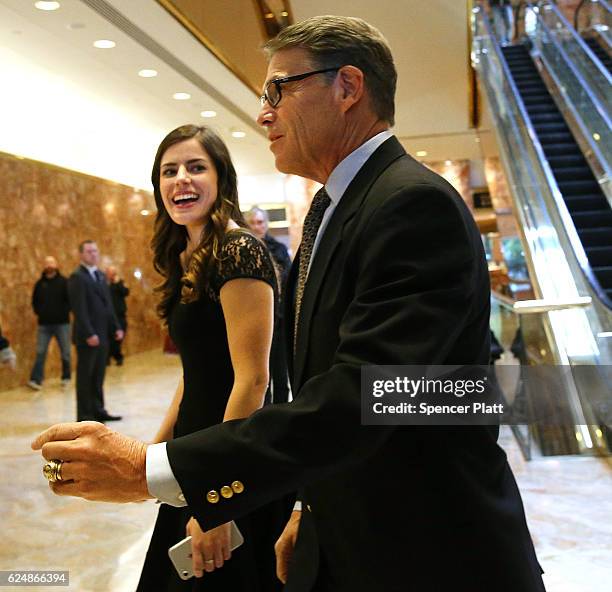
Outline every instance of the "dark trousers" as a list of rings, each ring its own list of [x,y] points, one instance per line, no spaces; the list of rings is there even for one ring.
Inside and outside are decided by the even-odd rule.
[[[111,338],[109,348],[108,362],[110,363],[111,358],[115,359],[118,364],[122,364],[124,356],[121,350],[122,346],[123,340],[120,341],[113,338]],[[124,335],[127,331],[127,320],[124,318],[118,318],[119,324],[121,328],[124,332]]]
[[[266,394],[265,403],[283,403],[288,401],[289,388],[288,383],[288,373],[285,346],[283,319],[279,319],[274,330],[270,353],[270,362],[269,366],[270,378],[270,385]]]
[[[77,346],[76,392],[77,396],[77,421],[94,420],[104,413],[104,402],[103,387],[108,355],[108,342],[102,341],[98,347]]]

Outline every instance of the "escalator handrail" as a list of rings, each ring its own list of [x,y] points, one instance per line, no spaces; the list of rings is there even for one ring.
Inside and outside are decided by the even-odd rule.
[[[563,310],[589,307],[592,303],[592,298],[587,296],[579,297],[569,300],[556,300],[546,299],[524,300],[516,300],[509,297],[494,290],[491,290],[491,296],[502,307],[518,315],[531,314],[539,314],[559,310]]]
[[[605,123],[608,128],[612,127],[612,121],[607,109],[601,103],[576,67],[575,63],[567,54],[550,30],[538,11],[534,13],[541,25],[545,30],[548,35],[551,42],[591,101],[594,108]],[[604,172],[605,177],[612,178],[611,163],[602,154],[598,144],[594,140],[590,132],[583,132],[584,137]],[[559,12],[555,4],[548,4],[553,7],[565,22],[564,25],[569,26],[568,22]],[[606,69],[605,75],[609,85],[612,85],[612,78]],[[572,34],[578,37],[580,43],[586,47],[586,43],[582,39],[574,30]],[[534,4],[531,0],[527,0],[526,5],[533,10]],[[579,112],[570,100],[572,111],[579,115]],[[582,120],[582,116],[579,116],[580,123],[582,128],[588,129]],[[594,55],[589,48],[589,54]],[[598,67],[603,68],[600,62]]]
[[[565,17],[554,2],[547,0],[540,0],[537,6],[541,9],[544,5],[549,7],[555,14],[563,24],[565,29],[605,79],[609,85],[612,85],[612,77],[604,66],[591,49]],[[590,95],[592,94],[589,88],[585,84],[583,76],[578,72],[573,60],[568,57],[564,49],[560,46],[555,37],[551,33],[550,37],[557,49],[561,52],[563,57],[571,68],[573,72]],[[537,18],[550,35],[550,29],[545,22],[537,10]],[[534,8],[534,2],[528,0],[527,5]],[[596,103],[599,104],[598,98]]]
[[[531,145],[535,153],[537,162],[548,186],[572,249],[591,289],[606,306],[610,306],[609,300],[594,274],[582,243],[579,237],[575,226],[561,193],[547,158],[529,117],[508,65],[502,53],[496,38],[494,35],[487,14],[482,14],[483,22],[487,34],[493,42],[493,47],[513,96],[513,98],[522,120],[518,124],[523,125],[531,141]]]

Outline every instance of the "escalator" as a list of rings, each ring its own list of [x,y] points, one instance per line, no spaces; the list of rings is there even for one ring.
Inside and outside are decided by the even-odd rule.
[[[581,36],[589,48],[610,74],[612,74],[612,35],[610,30],[612,26],[612,5],[606,0],[582,0],[576,10],[574,18],[574,28]]]
[[[604,65],[608,72],[612,74],[612,59],[602,44],[596,37],[587,37],[583,37],[585,42],[600,62]]]
[[[535,301],[522,302],[502,301],[493,294],[492,322],[496,327],[512,325],[506,335],[520,335],[524,353],[513,361],[520,369],[516,384],[506,401],[512,401],[520,419],[510,424],[526,457],[530,457],[534,441],[539,454],[609,454],[612,449],[612,240],[612,142],[610,74],[595,60],[583,41],[549,0],[525,1],[525,22],[518,25],[520,43],[508,44],[506,38],[497,38],[484,1],[474,8],[472,20],[473,40],[472,60],[490,115],[499,157],[507,182]],[[565,371],[564,379],[553,388],[548,380],[536,386],[524,379],[532,366]],[[539,421],[537,410],[542,408],[553,421]]]
[[[607,307],[612,308],[612,209],[556,103],[550,94],[525,44],[502,47],[502,52],[512,77],[549,164],[558,187],[584,249],[589,264],[585,272],[594,288]]]

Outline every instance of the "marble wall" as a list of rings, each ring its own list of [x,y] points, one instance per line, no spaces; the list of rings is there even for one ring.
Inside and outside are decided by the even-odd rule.
[[[159,279],[152,268],[149,246],[155,210],[152,195],[112,182],[35,161],[0,153],[0,320],[3,330],[19,356],[17,373],[0,367],[0,391],[27,382],[35,356],[36,318],[30,306],[33,285],[40,276],[44,256],[55,255],[63,275],[69,275],[78,264],[78,243],[85,239],[97,240],[102,257],[101,267],[115,265],[131,291],[127,301],[129,327],[124,346],[126,355],[162,346],[160,324],[155,312],[155,299],[152,289]],[[59,355],[56,345],[52,342],[46,368],[46,376],[53,379],[59,377]]]

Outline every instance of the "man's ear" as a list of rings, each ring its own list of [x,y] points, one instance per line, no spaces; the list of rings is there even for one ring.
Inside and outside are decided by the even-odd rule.
[[[336,80],[337,90],[337,95],[342,111],[346,112],[354,105],[363,99],[365,91],[364,75],[361,69],[351,65],[345,65],[338,72]]]

